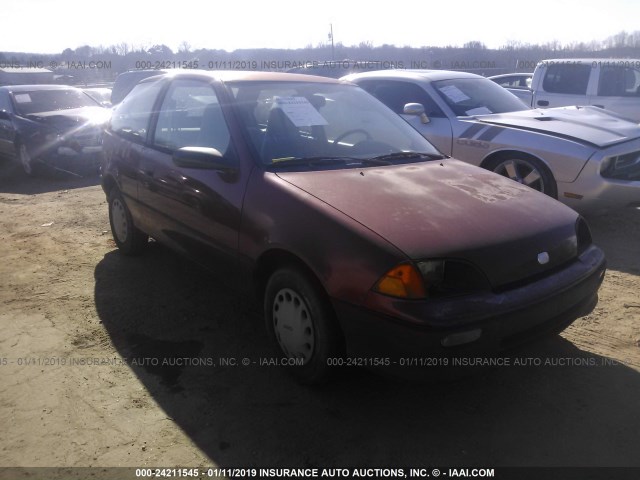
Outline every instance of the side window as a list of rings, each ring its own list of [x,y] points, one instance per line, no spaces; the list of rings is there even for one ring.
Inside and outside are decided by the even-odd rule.
[[[592,68],[591,65],[571,64],[550,64],[547,68],[543,82],[543,88],[546,92],[553,93],[584,95],[586,94],[590,73]]]
[[[114,110],[110,124],[110,130],[118,134],[126,136],[134,141],[142,143],[146,141],[147,131],[153,108],[157,97],[164,83],[162,82],[154,82],[152,83],[145,83],[137,85],[132,91]]]
[[[212,86],[197,80],[185,80],[175,80],[167,92],[160,109],[153,139],[153,145],[165,149],[174,150],[189,146],[209,147],[217,149],[223,156],[229,154],[230,136],[217,96]]]
[[[603,66],[600,73],[598,92],[598,96],[640,96],[640,70],[626,67],[610,66]]]
[[[421,103],[425,108],[425,113],[431,117],[438,117],[445,118],[444,114],[426,91],[418,85],[410,82],[396,81],[388,81],[364,81],[359,84],[360,86],[398,114],[402,114],[407,103]]]

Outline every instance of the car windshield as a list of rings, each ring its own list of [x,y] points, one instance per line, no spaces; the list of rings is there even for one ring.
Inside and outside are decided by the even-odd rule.
[[[306,160],[315,162],[313,166],[332,161],[334,166],[341,161],[375,160],[387,163],[399,161],[406,162],[426,157],[443,158],[439,151],[415,130],[376,99],[354,85],[304,82],[235,82],[228,85],[234,98],[238,116],[242,121],[245,131],[262,163],[266,165],[301,163]]]
[[[78,108],[90,106],[99,106],[94,100],[81,91],[70,89],[62,89],[58,90],[38,90],[13,92],[13,97],[16,110],[19,115],[28,115],[37,113]]]
[[[92,98],[98,102],[109,102],[111,98],[111,89],[105,88],[96,88],[94,89],[85,89],[84,92]]]
[[[514,95],[494,82],[484,78],[466,78],[462,79],[451,79],[432,82],[432,85],[441,97],[453,111],[456,116],[466,116],[492,114],[526,110],[531,109]]]

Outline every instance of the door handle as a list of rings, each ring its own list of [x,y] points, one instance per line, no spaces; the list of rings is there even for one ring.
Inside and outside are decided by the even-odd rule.
[[[598,105],[594,104],[593,106],[603,109],[605,109],[604,105]]]
[[[538,102],[537,100],[537,105],[540,106],[547,106],[549,105],[549,101],[543,100],[539,100]]]
[[[139,169],[138,172],[141,185],[149,189],[153,188],[152,187],[152,184],[151,179],[152,181],[154,172],[150,170]]]

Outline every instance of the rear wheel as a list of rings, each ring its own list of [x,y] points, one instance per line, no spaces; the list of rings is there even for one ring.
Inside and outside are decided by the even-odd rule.
[[[317,384],[326,381],[330,374],[330,359],[342,356],[342,337],[333,311],[320,286],[307,275],[295,268],[287,267],[276,271],[270,278],[266,287],[264,308],[267,330],[282,354],[289,359],[297,359],[298,363],[287,368],[300,382],[308,384]]]
[[[516,155],[508,157],[504,157],[493,160],[488,166],[490,170],[546,194],[557,199],[557,186],[554,177],[547,167],[540,161],[534,158]]]
[[[108,197],[109,207],[109,218],[113,237],[116,244],[121,252],[126,255],[136,255],[142,252],[148,243],[148,236],[141,231],[135,226],[130,212],[121,193],[117,188],[113,188],[110,192]]]

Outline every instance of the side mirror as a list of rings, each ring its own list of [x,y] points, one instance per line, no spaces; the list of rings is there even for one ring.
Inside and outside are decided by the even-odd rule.
[[[430,123],[430,118],[426,115],[424,106],[419,103],[406,103],[403,109],[403,113],[407,115],[413,115],[420,116],[421,123],[426,124]]]
[[[237,169],[235,163],[226,158],[215,148],[201,147],[184,147],[177,150],[173,154],[172,159],[175,164],[180,167],[198,169],[219,170],[225,172],[233,171]]]
[[[0,120],[10,120],[10,117],[9,113],[5,110],[0,110]]]

